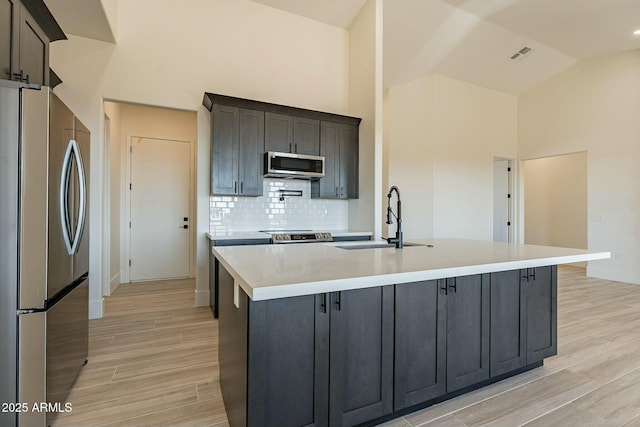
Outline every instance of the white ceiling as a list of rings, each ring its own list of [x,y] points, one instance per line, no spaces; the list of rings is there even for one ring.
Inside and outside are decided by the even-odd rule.
[[[640,48],[640,38],[631,34],[640,27],[640,0],[384,0],[384,81],[386,87],[399,83],[413,80],[431,73],[438,73],[494,89],[516,94],[521,93],[543,81],[581,59],[627,50]],[[348,28],[364,3],[364,0],[252,0],[260,3],[343,28]],[[514,62],[508,58],[524,46],[534,48],[534,52],[522,61]]]
[[[104,10],[101,0],[44,0],[44,2],[54,16],[56,20],[65,33],[107,42],[111,43],[115,43],[115,39]]]
[[[384,0],[384,87],[412,80],[433,73],[437,73],[509,93],[519,94],[545,80],[579,60],[609,53],[640,48],[640,37],[631,33],[640,27],[640,0]],[[104,11],[103,0],[44,0],[66,33],[111,42],[115,40]],[[367,0],[251,0],[259,3],[341,28],[348,29]],[[514,62],[508,58],[525,45],[534,49],[533,53],[522,61]]]

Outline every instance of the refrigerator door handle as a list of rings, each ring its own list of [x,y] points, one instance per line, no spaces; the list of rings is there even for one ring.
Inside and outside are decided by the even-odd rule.
[[[83,163],[79,148],[76,141],[72,139],[69,142],[64,157],[61,176],[59,193],[60,201],[59,205],[60,209],[61,224],[66,248],[68,253],[72,255],[76,253],[79,245],[85,221],[86,211],[86,181]],[[75,166],[77,170],[79,190],[78,219],[75,230],[71,230],[71,222],[69,208],[69,198],[71,171],[71,166]]]

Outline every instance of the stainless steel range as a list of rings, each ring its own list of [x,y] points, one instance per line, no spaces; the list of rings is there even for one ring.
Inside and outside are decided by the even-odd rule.
[[[261,232],[271,235],[271,243],[274,244],[301,243],[330,242],[334,240],[330,232],[317,232],[310,230],[261,230]]]

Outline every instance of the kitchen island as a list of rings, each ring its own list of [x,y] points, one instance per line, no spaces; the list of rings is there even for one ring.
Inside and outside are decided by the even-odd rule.
[[[610,253],[561,248],[453,239],[418,240],[403,249],[387,248],[348,249],[348,243],[223,247],[211,248],[220,265],[219,281],[220,289],[219,353],[221,389],[231,426],[334,426],[373,425],[542,365],[543,359],[556,353],[557,303],[556,265],[608,258]]]

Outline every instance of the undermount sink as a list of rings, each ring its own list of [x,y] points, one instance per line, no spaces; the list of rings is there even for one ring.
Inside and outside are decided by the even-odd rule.
[[[353,250],[360,249],[389,248],[395,248],[395,244],[381,243],[373,243],[369,244],[365,244],[343,245],[334,246],[341,249]],[[423,246],[428,247],[433,247],[433,245],[420,244],[412,243],[404,243],[402,248]]]

